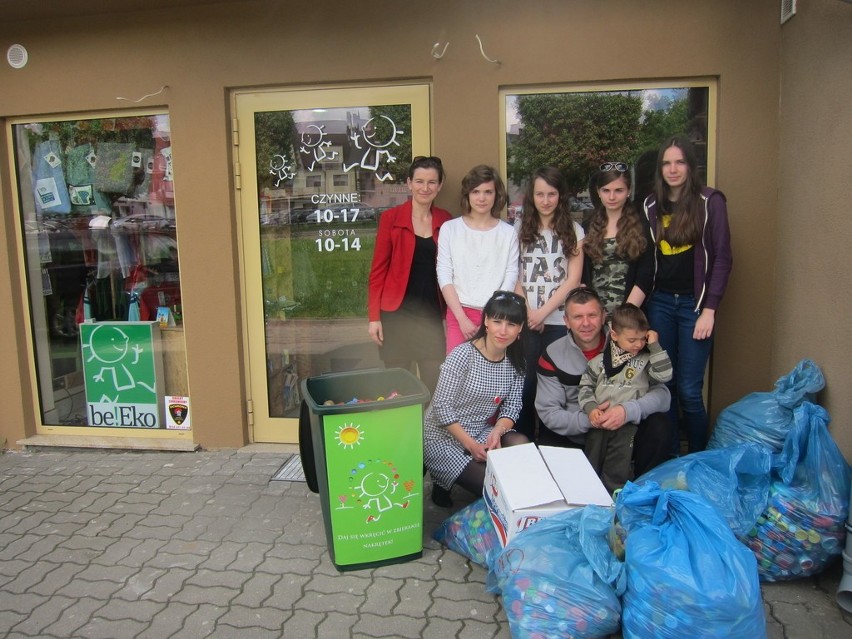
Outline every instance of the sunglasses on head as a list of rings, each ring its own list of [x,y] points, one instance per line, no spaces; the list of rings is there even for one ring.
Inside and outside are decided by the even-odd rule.
[[[504,291],[500,291],[494,295],[492,299],[496,301],[500,301],[507,300],[522,306],[526,306],[526,300],[520,295],[512,292]]]
[[[592,298],[600,301],[600,295],[593,289],[585,286],[581,286],[570,290],[565,299],[566,303],[577,297]]]
[[[628,172],[628,165],[623,162],[607,162],[600,165],[600,171],[604,172],[611,171],[617,171],[623,173]]]
[[[412,165],[419,164],[417,163],[433,162],[439,165],[443,164],[440,158],[435,156],[415,156],[412,161]]]

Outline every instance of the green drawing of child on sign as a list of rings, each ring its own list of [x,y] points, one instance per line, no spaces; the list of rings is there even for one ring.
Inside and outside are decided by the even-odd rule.
[[[152,428],[159,426],[158,407],[159,396],[158,371],[155,356],[153,322],[81,324],[81,345],[90,425]]]

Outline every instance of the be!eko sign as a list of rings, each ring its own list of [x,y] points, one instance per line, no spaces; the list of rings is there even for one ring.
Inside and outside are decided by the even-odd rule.
[[[88,426],[154,429],[161,428],[160,399],[163,394],[162,352],[160,346],[160,330],[156,322],[98,322],[80,324],[80,333],[87,406],[87,422]]]

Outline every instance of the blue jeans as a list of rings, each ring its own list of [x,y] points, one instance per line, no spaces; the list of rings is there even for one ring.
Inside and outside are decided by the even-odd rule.
[[[543,333],[525,328],[522,334],[526,364],[526,371],[522,399],[522,409],[514,429],[527,436],[531,442],[535,440],[536,421],[535,400],[537,385],[537,366],[539,358],[550,344],[567,334],[567,327],[563,325],[545,325]]]
[[[659,333],[660,344],[667,352],[673,364],[674,376],[669,385],[672,397],[669,415],[671,423],[675,425],[671,453],[676,456],[680,453],[680,426],[685,430],[690,453],[706,449],[709,423],[703,397],[704,374],[712,349],[713,337],[699,341],[692,337],[699,313],[695,311],[696,301],[693,295],[681,295],[655,291],[646,305],[647,315],[651,328]]]

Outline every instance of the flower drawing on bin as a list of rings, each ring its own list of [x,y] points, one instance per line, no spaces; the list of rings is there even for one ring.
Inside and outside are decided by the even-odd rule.
[[[341,494],[337,497],[340,503],[338,510],[355,508],[346,504],[350,497],[364,509],[368,511],[367,523],[379,521],[383,513],[394,508],[408,509],[411,497],[418,493],[411,493],[415,486],[415,481],[410,479],[400,482],[400,476],[393,462],[377,459],[359,463],[350,472],[350,480],[351,490],[350,495]]]

